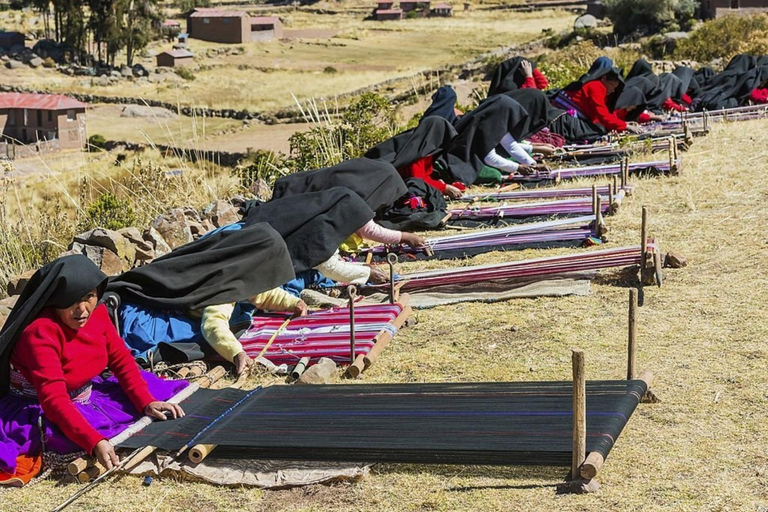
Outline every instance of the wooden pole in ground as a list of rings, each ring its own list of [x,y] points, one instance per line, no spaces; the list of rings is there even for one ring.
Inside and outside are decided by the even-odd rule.
[[[598,197],[597,186],[593,184],[592,189],[592,207],[596,222],[598,221]]]
[[[628,329],[628,355],[627,376],[627,380],[631,380],[635,378],[636,372],[636,352],[637,330],[636,317],[637,319],[638,297],[637,289],[631,288],[629,292]]]
[[[572,350],[572,357],[573,383],[573,441],[572,464],[571,478],[576,479],[580,474],[580,469],[586,457],[586,392],[585,363],[584,352],[581,350]]]
[[[389,296],[390,304],[394,304],[396,299],[395,295],[395,284],[394,279],[395,275],[394,266],[398,259],[397,255],[393,253],[389,253],[387,256],[387,260],[389,267],[389,278],[390,276],[389,285]]]
[[[647,243],[647,218],[648,214],[647,207],[643,205],[642,209],[641,226],[641,273],[644,272],[645,267],[646,263]]]
[[[351,285],[348,289],[349,301],[350,334],[350,364],[353,364],[355,360],[355,317],[354,304],[357,290],[355,286]]]

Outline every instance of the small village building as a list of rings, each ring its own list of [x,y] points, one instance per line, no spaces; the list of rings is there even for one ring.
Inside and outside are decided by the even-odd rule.
[[[182,49],[175,49],[167,51],[161,53],[156,56],[157,66],[160,67],[180,67],[184,66],[188,67],[194,64],[194,54],[188,50]]]
[[[7,51],[11,49],[12,47],[20,45],[21,46],[25,46],[25,37],[23,33],[17,32],[0,32],[0,48]]]
[[[376,10],[392,10],[394,5],[394,2],[389,0],[380,0],[377,2],[377,6]]]
[[[187,30],[189,37],[212,42],[225,43],[245,43],[253,41],[264,41],[281,38],[283,34],[283,26],[278,17],[251,17],[244,11],[233,11],[203,8],[196,8],[187,16]]]
[[[442,2],[434,6],[431,12],[433,16],[444,17],[451,17],[453,7],[446,3]]]
[[[768,0],[702,0],[701,4],[702,12],[702,16],[706,18],[712,18],[721,17],[734,14],[752,14],[768,12]]]
[[[250,39],[252,41],[268,41],[276,39],[281,39],[283,36],[283,25],[279,18],[275,17],[250,17],[250,24],[251,28]]]
[[[374,18],[378,21],[399,20],[403,18],[403,9],[377,9],[374,14]]]
[[[42,152],[70,149],[82,149],[86,144],[86,104],[72,98],[61,95],[10,93],[0,93],[0,127],[2,134],[0,141],[0,155],[12,158]]]
[[[400,1],[400,7],[404,13],[408,13],[414,11],[419,11],[428,13],[430,9],[430,1],[417,1],[410,0],[406,1]]]
[[[177,39],[178,43],[181,44],[185,44],[188,42],[189,34],[185,32],[183,32],[178,34]]]

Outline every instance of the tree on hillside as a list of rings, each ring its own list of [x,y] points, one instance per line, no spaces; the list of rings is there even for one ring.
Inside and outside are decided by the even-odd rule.
[[[173,5],[183,13],[186,13],[198,7],[209,7],[211,4],[210,0],[175,0]]]
[[[162,21],[162,17],[157,6],[157,0],[116,0],[118,19],[118,24],[120,28],[121,40],[125,48],[127,65],[132,66],[135,53],[141,51],[156,36],[156,29]]]
[[[615,33],[622,37],[635,33],[642,35],[647,35],[664,31],[679,30],[688,26],[692,21],[699,6],[699,0],[603,0],[607,17],[612,21]]]

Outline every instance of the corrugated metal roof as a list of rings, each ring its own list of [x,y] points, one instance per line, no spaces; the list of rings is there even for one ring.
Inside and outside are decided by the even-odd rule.
[[[172,50],[164,51],[159,55],[167,55],[171,56],[175,58],[179,58],[194,57],[194,54],[190,51],[183,49],[174,49]]]
[[[68,96],[53,94],[49,95],[45,94],[5,93],[0,93],[0,109],[19,109],[23,108],[41,110],[60,110],[84,108],[88,105]]]
[[[198,18],[203,17],[246,17],[249,15],[244,11],[222,10],[218,9],[196,8],[192,14],[190,14],[190,17]]]
[[[164,26],[180,26],[180,22],[173,20],[165,20],[163,23]]]
[[[280,19],[277,17],[250,17],[250,24],[281,24]]]
[[[452,6],[446,3],[442,2],[434,6],[434,9],[452,9]]]
[[[378,9],[377,11],[376,9],[376,14],[402,14],[402,9]]]

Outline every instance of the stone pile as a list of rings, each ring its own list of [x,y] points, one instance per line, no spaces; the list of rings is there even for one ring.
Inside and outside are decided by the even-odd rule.
[[[96,264],[105,274],[113,276],[139,266],[146,265],[154,259],[169,253],[174,249],[192,241],[217,228],[240,221],[240,216],[234,204],[241,205],[243,198],[236,198],[229,202],[221,200],[212,203],[199,212],[192,208],[176,208],[156,218],[145,231],[132,227],[124,228],[116,231],[103,228],[96,228],[75,236],[67,251],[59,255],[83,254]],[[0,326],[4,321],[17,297],[23,290],[35,271],[30,271],[11,280],[6,289],[10,298],[0,301]]]

